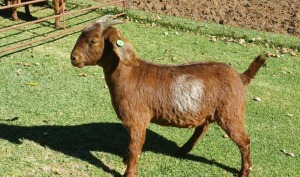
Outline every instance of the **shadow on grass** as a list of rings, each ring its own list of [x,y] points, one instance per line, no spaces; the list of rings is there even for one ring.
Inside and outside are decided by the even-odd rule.
[[[114,176],[122,176],[115,170],[110,168],[94,156],[90,151],[101,151],[117,155],[123,157],[125,154],[127,148],[128,138],[128,134],[121,124],[113,123],[95,123],[71,126],[57,126],[53,125],[37,126],[31,126],[29,127],[25,126],[9,125],[0,123],[0,138],[4,139],[16,144],[22,144],[21,139],[28,139],[48,148],[85,161],[97,167]],[[144,146],[143,151],[150,151],[163,154],[170,156],[174,156],[171,154],[178,148],[177,144],[150,130],[147,130],[147,138]],[[236,173],[239,172],[235,169],[214,161],[209,160],[203,157],[195,156],[190,154],[182,158],[220,167],[231,173]]]

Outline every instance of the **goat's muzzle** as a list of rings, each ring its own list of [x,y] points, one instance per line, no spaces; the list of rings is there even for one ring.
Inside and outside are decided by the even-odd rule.
[[[85,66],[84,64],[83,57],[80,55],[72,52],[70,57],[72,65],[76,67],[77,67],[81,68]]]

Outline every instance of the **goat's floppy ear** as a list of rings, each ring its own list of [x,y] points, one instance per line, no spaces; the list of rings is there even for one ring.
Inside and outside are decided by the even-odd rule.
[[[114,52],[116,53],[119,58],[121,62],[128,66],[139,66],[139,64],[136,58],[136,56],[133,48],[130,42],[126,39],[115,29],[114,30],[116,31],[111,32],[108,37],[113,47]]]

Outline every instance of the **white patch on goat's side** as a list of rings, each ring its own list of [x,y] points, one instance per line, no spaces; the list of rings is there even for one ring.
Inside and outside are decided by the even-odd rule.
[[[186,74],[183,74],[175,78],[173,85],[172,83],[173,94],[172,101],[177,110],[183,113],[186,112],[190,112],[195,113],[199,111],[200,107],[201,100],[203,96],[204,92],[204,85],[202,80],[197,78],[194,76]]]

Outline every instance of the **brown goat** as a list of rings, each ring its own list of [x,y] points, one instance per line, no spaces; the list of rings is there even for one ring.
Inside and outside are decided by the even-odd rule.
[[[253,61],[245,72],[241,74],[236,71],[226,64],[215,62],[194,63],[175,66],[157,65],[136,58],[133,48],[129,41],[123,36],[119,30],[110,26],[123,22],[119,20],[112,20],[110,16],[104,16],[96,22],[87,27],[83,30],[76,43],[71,54],[71,63],[77,67],[82,67],[88,65],[98,65],[103,67],[106,82],[109,89],[113,106],[119,118],[123,123],[129,133],[129,157],[127,163],[127,167],[124,176],[131,177],[137,175],[137,169],[138,157],[141,153],[143,145],[145,141],[146,129],[150,122],[167,126],[195,128],[194,134],[184,145],[177,150],[176,155],[184,155],[188,153],[207,130],[210,123],[215,122],[221,127],[236,144],[240,150],[242,161],[241,170],[239,176],[245,177],[249,175],[251,169],[250,150],[250,140],[245,129],[244,122],[246,87],[259,69],[265,62],[265,58],[259,56]]]
[[[62,13],[63,9],[65,9],[65,5],[63,4],[68,0],[52,0],[54,12],[55,15],[58,15]],[[22,2],[20,1],[24,2],[31,1],[29,0],[5,0],[5,4],[8,5],[12,5],[17,4]],[[17,7],[13,7],[12,10],[12,17],[14,21],[19,21],[19,19],[17,13]],[[29,5],[25,5],[25,13],[26,17],[31,19],[35,18],[31,15],[29,8]],[[56,17],[55,20],[55,27],[56,29],[60,29],[61,28],[60,23],[60,17]]]

